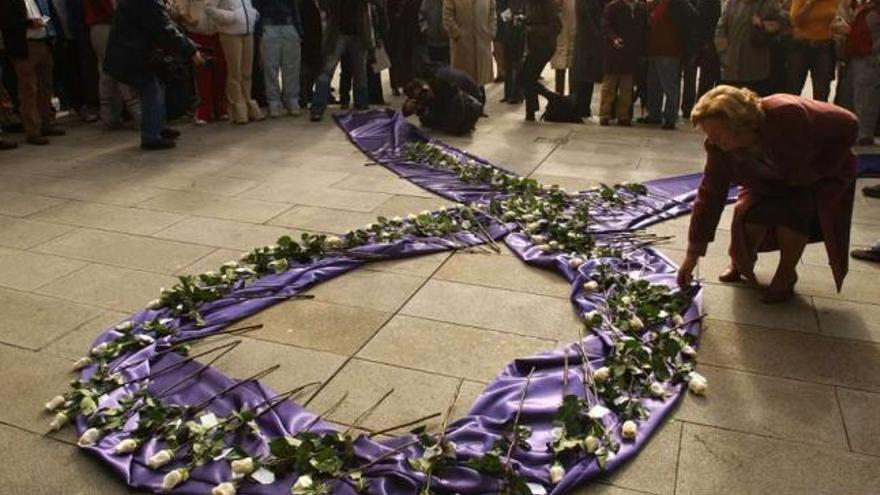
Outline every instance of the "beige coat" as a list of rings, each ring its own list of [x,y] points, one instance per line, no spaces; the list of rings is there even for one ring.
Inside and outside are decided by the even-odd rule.
[[[470,75],[480,85],[486,85],[494,80],[494,69],[492,51],[492,41],[496,33],[496,0],[443,0],[443,24],[450,37],[451,59],[451,66],[463,71]]]
[[[561,0],[561,13],[562,29],[559,34],[557,40],[557,49],[551,60],[551,65],[553,69],[568,69],[573,66],[575,47],[576,31],[576,0]]]

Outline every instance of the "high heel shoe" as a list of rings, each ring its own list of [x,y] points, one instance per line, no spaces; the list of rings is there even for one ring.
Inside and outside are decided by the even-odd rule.
[[[774,288],[772,283],[766,288],[761,297],[761,301],[766,304],[777,304],[785,302],[794,297],[794,287],[796,284],[798,279],[796,275],[794,280],[788,285],[782,289]]]
[[[720,282],[725,283],[734,283],[739,282],[743,280],[742,274],[734,267],[728,267],[720,274],[718,278]]]

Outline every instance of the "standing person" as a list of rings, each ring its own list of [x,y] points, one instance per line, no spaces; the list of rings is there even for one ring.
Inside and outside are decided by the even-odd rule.
[[[225,90],[226,84],[226,64],[215,23],[212,17],[207,14],[206,10],[208,6],[216,7],[218,0],[177,0],[177,10],[187,29],[187,35],[202,51],[211,62],[196,68],[195,75],[198,103],[194,117],[194,124],[200,126],[212,121],[228,118]]]
[[[591,107],[595,83],[603,81],[603,8],[601,0],[577,0],[576,6],[576,30],[574,56],[571,77],[579,117],[586,118],[591,117]],[[627,46],[627,55],[630,49],[636,49],[636,46]],[[638,47],[639,52],[642,46],[641,41]]]
[[[762,96],[769,95],[769,80],[771,76],[771,43],[758,43],[753,40],[753,31],[756,26],[757,19],[767,33],[779,33],[782,27],[780,6],[777,0],[728,0],[723,9],[715,34],[715,41],[722,67],[722,81],[727,85],[748,88]]]
[[[389,28],[387,36],[387,48],[391,63],[390,72],[390,79],[393,96],[399,96],[404,85],[415,77],[417,62],[417,50],[423,43],[421,29],[418,21],[422,0],[398,0],[388,2],[388,14]]]
[[[497,70],[497,73],[494,82],[502,82],[506,80],[507,67],[506,66],[507,57],[505,51],[505,46],[501,34],[502,13],[508,9],[509,0],[496,0],[496,31],[493,40],[493,56]]]
[[[257,102],[252,97],[254,53],[254,31],[259,15],[249,0],[219,0],[216,6],[210,5],[204,9],[216,24],[227,68],[226,94],[230,116],[233,123],[243,125],[251,120],[262,121],[265,117]]]
[[[141,107],[140,102],[134,89],[118,81],[107,73],[103,67],[112,21],[115,9],[115,2],[111,0],[84,0],[84,19],[89,31],[90,42],[97,59],[99,74],[99,114],[105,129],[112,130],[121,128],[123,124],[123,115],[126,110],[136,126],[140,126],[141,118]]]
[[[575,48],[576,34],[577,30],[576,26],[577,22],[576,4],[577,0],[561,0],[561,17],[562,27],[557,39],[557,46],[556,51],[551,59],[551,66],[555,72],[555,91],[560,94],[565,94],[566,78],[566,72],[573,67]],[[569,93],[574,93],[574,81],[569,72]]]
[[[26,135],[26,142],[35,145],[48,145],[50,136],[62,136],[66,132],[54,126],[54,110],[52,106],[53,64],[52,45],[57,32],[53,19],[55,14],[48,0],[4,0],[0,5],[0,23],[7,55],[11,59],[18,81],[19,110]]]
[[[697,0],[696,7],[699,16],[693,34],[693,49],[686,58],[683,69],[683,86],[681,110],[684,118],[689,119],[690,113],[696,100],[720,82],[720,65],[714,42],[714,35],[721,13],[721,0]],[[699,69],[699,79],[697,76]]]
[[[4,116],[3,114],[7,111],[7,107],[11,110],[12,106],[2,82],[3,66],[4,65],[0,64],[0,117]],[[3,119],[0,119],[0,151],[16,149],[18,146],[18,142],[6,140],[3,135],[2,122]],[[4,51],[3,39],[0,35],[0,56]]]
[[[814,98],[821,101],[828,101],[831,82],[834,78],[835,66],[834,46],[832,26],[839,0],[792,0],[790,15],[793,31],[792,45],[789,54],[789,65],[788,84],[790,93],[798,95],[802,93],[808,72],[811,77]]]
[[[444,0],[423,0],[419,10],[419,26],[427,47],[429,61],[431,62],[450,65],[450,39],[443,23],[443,8]]]
[[[165,88],[157,72],[167,69],[163,65],[165,56],[170,56],[179,61],[190,60],[198,67],[205,61],[194,45],[173,23],[163,3],[158,0],[121,0],[118,4],[111,29],[103,69],[112,77],[135,88],[138,92],[142,104],[141,145],[142,150],[158,150],[176,147],[175,139],[180,135],[179,131],[166,128],[165,109]]]
[[[343,56],[348,57],[353,70],[354,92],[354,106],[357,111],[369,108],[366,59],[368,51],[374,50],[375,44],[371,22],[367,4],[375,4],[374,0],[324,0],[326,19],[324,37],[324,55],[322,71],[317,80],[311,104],[310,117],[312,122],[322,121],[329,100],[330,84],[337,65]]]
[[[539,79],[544,68],[551,59],[556,48],[556,41],[561,28],[561,22],[559,14],[559,7],[555,0],[527,0],[525,25],[526,39],[528,50],[523,66],[522,79],[522,86],[525,94],[526,106],[526,121],[535,121],[535,115],[539,108],[538,94],[549,98],[553,93],[543,85]]]
[[[675,130],[678,119],[681,93],[681,59],[686,48],[687,32],[694,24],[698,14],[688,0],[652,0],[648,3],[649,9],[649,27],[647,45],[648,67],[647,92],[647,103],[649,115],[640,119],[640,123],[661,124],[663,130]]]
[[[299,7],[296,0],[254,0],[254,7],[259,13],[262,26],[261,52],[267,103],[270,117],[278,118],[286,113],[298,117],[301,113],[299,103],[300,83],[302,24]]]
[[[299,3],[302,26],[300,85],[300,108],[307,108],[312,98],[315,82],[322,69],[323,61],[323,49],[322,44],[323,30],[321,13],[315,0],[303,0]]]
[[[643,0],[612,0],[604,9],[602,28],[604,41],[604,77],[602,87],[600,118],[600,125],[606,126],[610,124],[612,117],[616,117],[617,124],[621,126],[631,126],[632,108],[635,75],[638,69],[639,61],[644,52],[645,34],[647,27],[647,9]],[[616,113],[614,107],[616,101]]]
[[[53,69],[55,93],[58,98],[60,109],[73,111],[82,122],[89,123],[97,121],[98,117],[87,99],[87,74],[83,71],[86,65],[85,61],[90,58],[92,54],[82,49],[87,47],[87,43],[81,43],[81,38],[88,35],[83,30],[83,6],[81,0],[52,0],[52,9],[56,12],[58,32],[53,49],[54,65]]]
[[[847,36],[846,55],[849,61],[854,89],[854,96],[853,100],[855,111],[859,119],[859,130],[858,145],[875,145],[874,137],[880,112],[880,0],[873,0],[859,6],[854,13],[854,17]]]
[[[451,67],[464,71],[482,87],[485,93],[485,85],[492,82],[494,78],[492,42],[497,30],[496,5],[495,0],[444,0],[443,5],[443,24],[450,37],[451,57]]]
[[[705,94],[693,109],[692,122],[706,134],[707,163],[694,206],[690,224],[687,255],[678,273],[679,286],[691,284],[693,270],[712,240],[732,185],[740,185],[731,228],[730,265],[718,279],[729,284],[744,279],[756,284],[754,269],[759,251],[780,251],[778,268],[762,299],[765,303],[779,303],[791,298],[798,278],[796,269],[807,243],[824,241],[836,287],[839,292],[848,269],[848,253],[857,169],[857,162],[851,148],[856,138],[858,125],[854,114],[834,105],[783,94],[762,98],[750,90],[722,85]]]
[[[501,101],[513,105],[522,103],[524,97],[520,81],[522,72],[525,47],[525,0],[505,0],[505,8],[499,14],[499,22],[497,26],[498,37],[504,46],[505,66],[504,97]]]

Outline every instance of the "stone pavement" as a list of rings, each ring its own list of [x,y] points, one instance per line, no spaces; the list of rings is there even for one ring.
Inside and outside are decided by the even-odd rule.
[[[329,119],[319,125],[287,118],[239,127],[222,123],[200,128],[185,125],[179,150],[159,153],[140,153],[134,132],[104,134],[94,126],[73,125],[49,147],[27,147],[0,155],[0,404],[0,495],[128,493],[127,489],[96,462],[76,450],[71,430],[45,438],[49,417],[41,412],[43,402],[65,389],[72,361],[86,352],[97,333],[127,316],[174,282],[174,275],[211,270],[252,247],[270,244],[281,234],[308,231],[338,233],[369,222],[377,215],[402,215],[447,203],[365,161]],[[621,471],[579,490],[578,495],[690,494],[880,494],[880,288],[878,267],[855,261],[842,293],[836,294],[821,246],[811,246],[801,267],[797,298],[786,306],[762,306],[754,290],[717,284],[729,235],[721,229],[700,270],[706,284],[707,328],[701,343],[699,369],[711,382],[706,398],[689,397],[638,458]],[[512,256],[458,253],[376,264],[313,289],[315,300],[283,303],[250,319],[265,325],[217,365],[231,376],[243,377],[277,363],[283,367],[265,380],[278,390],[319,379],[327,384],[309,405],[320,410],[348,391],[350,399],[330,418],[345,425],[392,386],[396,391],[364,425],[376,429],[444,410],[454,401],[454,416],[463,416],[485,384],[509,361],[575,340],[578,326],[563,280],[522,263]],[[523,123],[521,110],[493,103],[474,136],[445,140],[522,174],[572,189],[631,180],[643,180],[702,170],[701,136],[684,124],[676,133],[654,129]],[[852,242],[866,246],[880,237],[880,203],[857,197]],[[663,251],[677,261],[682,259],[688,218],[677,219],[651,229],[677,236]],[[762,259],[760,274],[765,280],[772,274],[773,258]],[[488,91],[492,103],[501,98],[499,84]]]

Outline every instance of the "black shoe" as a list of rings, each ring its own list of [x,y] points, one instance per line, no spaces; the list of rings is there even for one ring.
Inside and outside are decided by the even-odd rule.
[[[867,186],[862,189],[863,195],[874,198],[880,198],[880,184],[872,186]]]
[[[875,262],[880,262],[880,250],[874,249],[868,248],[870,249],[855,249],[851,251],[851,256],[854,258],[866,261]]]
[[[599,122],[600,126],[609,126],[610,124],[610,119],[606,117],[602,117]]]
[[[30,136],[25,139],[28,144],[40,146],[48,145],[50,142],[48,138],[44,136]]]
[[[641,117],[637,119],[637,123],[642,124],[656,125],[662,123],[661,119],[653,117],[647,116],[645,117]]]
[[[172,140],[178,139],[181,135],[180,131],[170,128],[165,128],[160,131],[160,136],[165,139]]]
[[[509,100],[505,97],[503,98],[498,102],[501,103],[507,103]]]
[[[310,115],[310,121],[313,122],[320,122],[323,118],[323,112],[312,112]]]
[[[523,99],[519,98],[515,98],[513,99],[509,99],[507,102],[508,104],[513,105],[518,105],[523,103]]]
[[[527,112],[526,115],[525,120],[528,122],[533,122],[536,120],[535,117],[535,112]]]
[[[7,150],[15,149],[18,147],[18,143],[11,141],[7,141],[0,139],[0,151]]]
[[[54,137],[63,136],[67,133],[62,129],[55,127],[48,127],[43,129],[41,133],[43,136]]]
[[[664,122],[661,128],[663,130],[675,130],[677,125],[673,122]]]
[[[151,151],[171,149],[176,147],[176,142],[173,140],[164,138],[154,142],[141,142],[141,149],[147,151]]]

